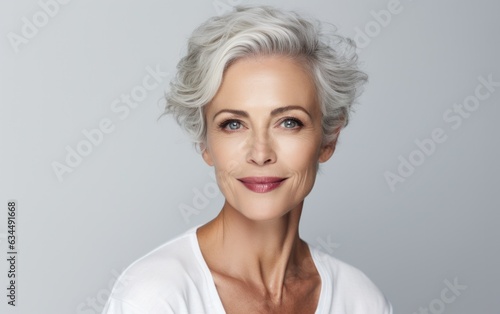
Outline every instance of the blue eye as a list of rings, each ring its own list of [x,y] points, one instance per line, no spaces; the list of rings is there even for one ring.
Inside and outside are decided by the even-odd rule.
[[[237,130],[241,128],[241,123],[237,120],[227,120],[223,122],[218,126],[222,129],[231,130]]]
[[[233,121],[229,123],[228,126],[231,130],[235,130],[240,128],[241,125],[240,124],[238,121]]]
[[[282,126],[289,129],[297,128],[298,127],[303,126],[303,125],[300,121],[296,119],[288,118],[282,122]]]

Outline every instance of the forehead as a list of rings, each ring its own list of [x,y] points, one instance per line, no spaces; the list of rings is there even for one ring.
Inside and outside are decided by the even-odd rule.
[[[295,105],[303,106],[310,111],[317,107],[316,88],[310,72],[304,64],[290,57],[278,56],[258,56],[237,60],[226,69],[221,86],[207,109],[221,108],[248,110],[263,108],[271,110],[277,107]]]

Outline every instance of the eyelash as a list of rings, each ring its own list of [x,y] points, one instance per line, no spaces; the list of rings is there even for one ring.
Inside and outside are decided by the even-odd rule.
[[[303,127],[304,125],[301,120],[300,120],[296,118],[290,117],[288,117],[283,120],[282,120],[280,124],[284,123],[286,121],[292,121],[296,123],[297,125],[296,129],[297,128]],[[294,127],[293,129],[295,129]]]
[[[218,127],[223,130],[227,129],[228,125],[234,122],[237,122],[241,124],[241,121],[236,119],[229,119],[227,120],[222,121],[224,122],[219,123]]]
[[[240,120],[236,119],[228,119],[223,121],[218,125],[219,129],[223,130],[227,130],[230,132],[235,131],[238,129],[233,130],[227,129],[228,125],[234,122],[238,122],[239,124],[243,124],[242,123]],[[300,128],[305,125],[299,119],[291,117],[285,117],[280,123],[280,125],[287,121],[291,121],[295,123],[296,123],[297,126],[293,128],[288,128],[293,130],[299,128]]]

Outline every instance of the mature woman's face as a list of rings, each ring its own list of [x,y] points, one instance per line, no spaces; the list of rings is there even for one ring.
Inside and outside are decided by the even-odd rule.
[[[228,204],[251,220],[267,220],[282,216],[300,204],[313,187],[319,161],[323,162],[329,159],[334,149],[334,144],[322,147],[321,111],[317,102],[314,82],[303,66],[289,58],[278,56],[265,56],[241,59],[237,61],[226,70],[221,87],[211,103],[206,107],[207,135],[203,157],[208,164],[215,167],[219,186]]]

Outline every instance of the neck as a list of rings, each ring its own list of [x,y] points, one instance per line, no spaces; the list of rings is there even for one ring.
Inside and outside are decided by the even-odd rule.
[[[303,203],[283,216],[272,220],[262,221],[250,220],[226,203],[216,218],[198,230],[200,245],[211,270],[242,281],[257,287],[273,298],[280,299],[286,279],[298,274],[304,261],[308,256],[308,247],[299,237],[298,230]]]

